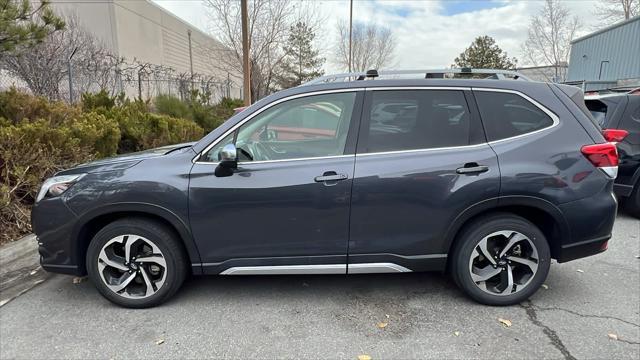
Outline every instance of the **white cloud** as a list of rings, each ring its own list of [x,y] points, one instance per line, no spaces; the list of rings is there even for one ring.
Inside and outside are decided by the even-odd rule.
[[[510,55],[521,59],[520,46],[526,38],[530,17],[542,7],[543,1],[514,1],[508,0],[496,1],[495,7],[486,9],[447,15],[444,10],[446,4],[442,1],[398,1],[371,0],[367,1],[354,1],[354,21],[373,22],[391,28],[397,40],[397,45],[394,69],[440,68],[450,66],[456,56],[464,50],[477,36],[486,35],[492,36],[500,47]],[[328,59],[324,69],[329,73],[341,71],[330,61],[333,55],[332,48],[336,40],[336,23],[340,20],[349,20],[349,0],[328,0],[320,2],[319,8],[327,20],[323,33],[321,47],[324,51],[322,55]],[[206,8],[199,1],[155,1],[181,17],[206,31]],[[589,33],[595,18],[592,14],[595,1],[591,0],[584,1],[565,1],[564,4],[586,25],[584,33]]]

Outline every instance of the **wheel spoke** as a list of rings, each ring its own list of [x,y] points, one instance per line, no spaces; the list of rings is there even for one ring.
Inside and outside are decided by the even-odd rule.
[[[166,263],[165,259],[161,256],[156,255],[153,255],[149,256],[142,256],[137,258],[136,261],[137,262],[150,263],[154,263],[159,265],[164,268],[166,268]]]
[[[492,266],[487,266],[481,269],[475,268],[478,269],[477,273],[472,272],[471,275],[473,281],[477,283],[478,282],[482,282],[486,281],[500,273],[502,269],[500,268],[495,268]]]
[[[503,291],[502,290],[501,294],[506,295],[511,294],[513,291],[514,280],[513,279],[513,274],[511,266],[507,266],[506,268],[507,276],[507,285]]]
[[[115,268],[122,271],[129,271],[128,267],[109,258],[105,252],[104,251],[102,251],[98,259],[108,266]]]
[[[125,236],[123,240],[124,242],[125,255],[125,259],[127,262],[131,262],[131,248],[135,240],[131,240],[130,237],[131,236]]]
[[[504,248],[503,248],[498,257],[500,257],[500,258],[506,254],[515,244],[523,240],[524,240],[528,239],[523,235],[517,232],[513,232],[508,238],[508,242]]]
[[[524,265],[530,268],[530,270],[534,273],[537,271],[538,265],[535,261],[519,257],[511,256],[507,256],[507,259],[514,262]]]
[[[483,255],[492,265],[496,265],[496,261],[495,260],[489,251],[487,247],[487,238],[485,238],[479,242],[477,249],[478,248],[480,249],[479,253]]]
[[[133,280],[136,276],[135,272],[132,274],[126,273],[119,283],[119,284],[115,285],[111,285],[107,284],[108,287],[113,291],[117,293],[126,288]]]
[[[140,271],[142,274],[146,287],[146,291],[145,296],[147,296],[152,295],[155,291],[155,289],[154,289],[150,279],[144,267],[142,267],[141,266]]]

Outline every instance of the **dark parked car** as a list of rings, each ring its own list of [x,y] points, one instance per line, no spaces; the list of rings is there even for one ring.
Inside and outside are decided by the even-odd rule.
[[[560,263],[606,251],[618,207],[612,190],[618,159],[615,146],[607,141],[585,108],[581,90],[572,87],[510,79],[417,79],[380,79],[320,82],[275,93],[242,111],[196,143],[180,145],[86,164],[61,172],[45,182],[32,212],[33,226],[39,242],[42,265],[47,271],[88,276],[108,300],[126,307],[149,307],[171,298],[188,275],[331,274],[396,273],[416,271],[448,271],[461,289],[478,302],[494,305],[516,304],[532,295],[546,279],[552,257]],[[387,104],[402,108],[375,116],[376,109],[388,109]]]
[[[586,96],[585,101],[587,107],[603,129],[622,130],[621,137],[617,143],[619,155],[619,170],[614,186],[614,191],[621,199],[624,207],[634,216],[640,218],[640,88],[623,92],[608,92]]]

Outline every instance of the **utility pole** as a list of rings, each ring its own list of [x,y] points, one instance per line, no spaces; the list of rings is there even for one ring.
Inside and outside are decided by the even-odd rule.
[[[190,67],[191,85],[192,91],[193,89],[193,75],[194,77],[193,66],[192,47],[192,33],[190,29],[188,29],[187,31],[188,37],[189,55]]]
[[[241,0],[241,17],[242,25],[243,57],[243,76],[244,82],[243,89],[244,101],[244,105],[247,106],[251,105],[251,90],[250,67],[249,52],[250,54],[250,42],[248,30],[249,28],[248,19],[248,15],[247,0]]]
[[[349,43],[348,70],[349,74],[352,70],[352,25],[353,5],[353,0],[350,0],[350,7],[349,28]]]
[[[74,100],[73,95],[73,82],[72,63],[72,59],[78,49],[77,47],[73,49],[73,50],[68,57],[68,72],[69,92],[69,100],[70,104],[73,104]]]

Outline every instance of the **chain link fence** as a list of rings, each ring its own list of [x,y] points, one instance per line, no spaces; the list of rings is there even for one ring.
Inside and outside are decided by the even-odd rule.
[[[169,95],[185,100],[189,99],[195,90],[200,94],[206,94],[210,105],[217,103],[223,98],[243,98],[242,89],[229,73],[223,78],[207,75],[178,73],[167,67],[144,64],[122,69],[111,70],[107,73],[98,71],[92,72],[71,70],[58,85],[53,92],[39,93],[31,88],[29,84],[5,70],[0,70],[0,92],[12,88],[46,97],[52,100],[60,100],[73,103],[80,101],[82,93],[93,93],[104,90],[113,95],[123,94],[129,98],[140,98],[144,100],[149,100],[161,95]]]

